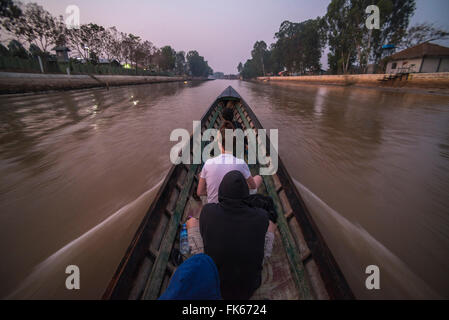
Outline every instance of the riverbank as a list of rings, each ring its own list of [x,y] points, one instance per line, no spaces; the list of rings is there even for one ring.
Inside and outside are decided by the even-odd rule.
[[[324,84],[346,86],[375,87],[377,88],[406,89],[414,90],[417,89],[442,93],[449,93],[449,72],[444,72],[440,73],[416,73],[394,79],[383,80],[390,75],[382,74],[343,75],[300,76],[268,77],[258,77],[256,81],[267,82],[286,82],[310,84]]]
[[[105,87],[144,84],[170,82],[191,81],[204,81],[208,78],[185,77],[179,76],[175,77],[161,76],[140,76],[118,75],[76,75],[44,74],[16,73],[9,72],[0,72],[0,94],[25,93],[46,91],[61,90],[84,89],[98,87]]]

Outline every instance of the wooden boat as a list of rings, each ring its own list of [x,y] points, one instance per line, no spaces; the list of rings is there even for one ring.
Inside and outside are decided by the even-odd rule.
[[[353,299],[353,294],[335,260],[323,239],[285,167],[279,157],[277,174],[270,176],[263,176],[264,184],[259,188],[259,192],[267,194],[273,198],[278,216],[277,228],[272,256],[264,261],[261,286],[251,299]],[[198,214],[202,204],[195,195],[198,175],[202,166],[197,164],[178,164],[171,168],[136,233],[103,296],[104,299],[157,299],[167,286],[170,278],[179,263],[179,234],[181,226],[192,212]],[[240,123],[243,128],[262,129],[262,126],[249,106],[232,87],[228,87],[212,104],[201,119],[201,131],[211,128],[219,128],[222,120],[221,111],[224,106],[232,105],[234,112],[234,119]],[[252,171],[258,170],[258,165],[251,166]]]

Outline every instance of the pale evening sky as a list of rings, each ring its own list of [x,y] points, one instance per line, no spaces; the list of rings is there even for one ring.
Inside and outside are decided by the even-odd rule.
[[[324,15],[330,0],[228,0],[224,1],[214,0],[79,0],[34,0],[24,2],[38,2],[54,15],[64,15],[67,5],[77,5],[80,9],[80,19],[82,24],[92,22],[107,27],[116,26],[119,31],[138,35],[159,47],[170,45],[177,51],[184,50],[185,52],[194,49],[204,56],[214,70],[229,73],[237,73],[236,68],[239,62],[243,63],[249,58],[254,42],[263,39],[269,46],[274,40],[274,34],[284,20],[298,22]],[[417,0],[417,9],[411,23],[429,22],[449,30],[449,0]],[[321,60],[324,69],[327,69],[327,51],[325,51]],[[449,41],[443,41],[443,45],[449,45]]]

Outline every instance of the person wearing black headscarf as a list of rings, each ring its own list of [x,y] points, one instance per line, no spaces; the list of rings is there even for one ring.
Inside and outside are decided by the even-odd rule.
[[[248,185],[240,171],[231,171],[225,175],[219,187],[218,197],[219,203],[209,203],[203,207],[200,217],[200,230],[204,245],[204,252],[213,259],[217,267],[220,279],[221,294],[224,299],[249,299],[261,283],[261,274],[264,255],[264,247],[265,237],[269,224],[269,213],[262,208],[250,207],[247,202],[249,195]]]

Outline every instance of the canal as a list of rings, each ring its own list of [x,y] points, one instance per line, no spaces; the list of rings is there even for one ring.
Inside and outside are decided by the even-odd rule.
[[[171,83],[121,87],[25,95],[0,96],[0,294],[0,298],[42,298],[93,299],[100,298],[169,167],[170,133],[175,128],[192,129],[192,120],[198,120],[220,92],[230,84],[241,94],[267,129],[279,129],[279,153],[355,294],[359,298],[449,298],[449,107],[449,96],[348,87],[258,83],[219,80],[199,83]],[[65,267],[72,264],[81,267],[80,291],[65,290]],[[371,292],[365,288],[365,268],[369,265],[380,266],[381,290]]]

